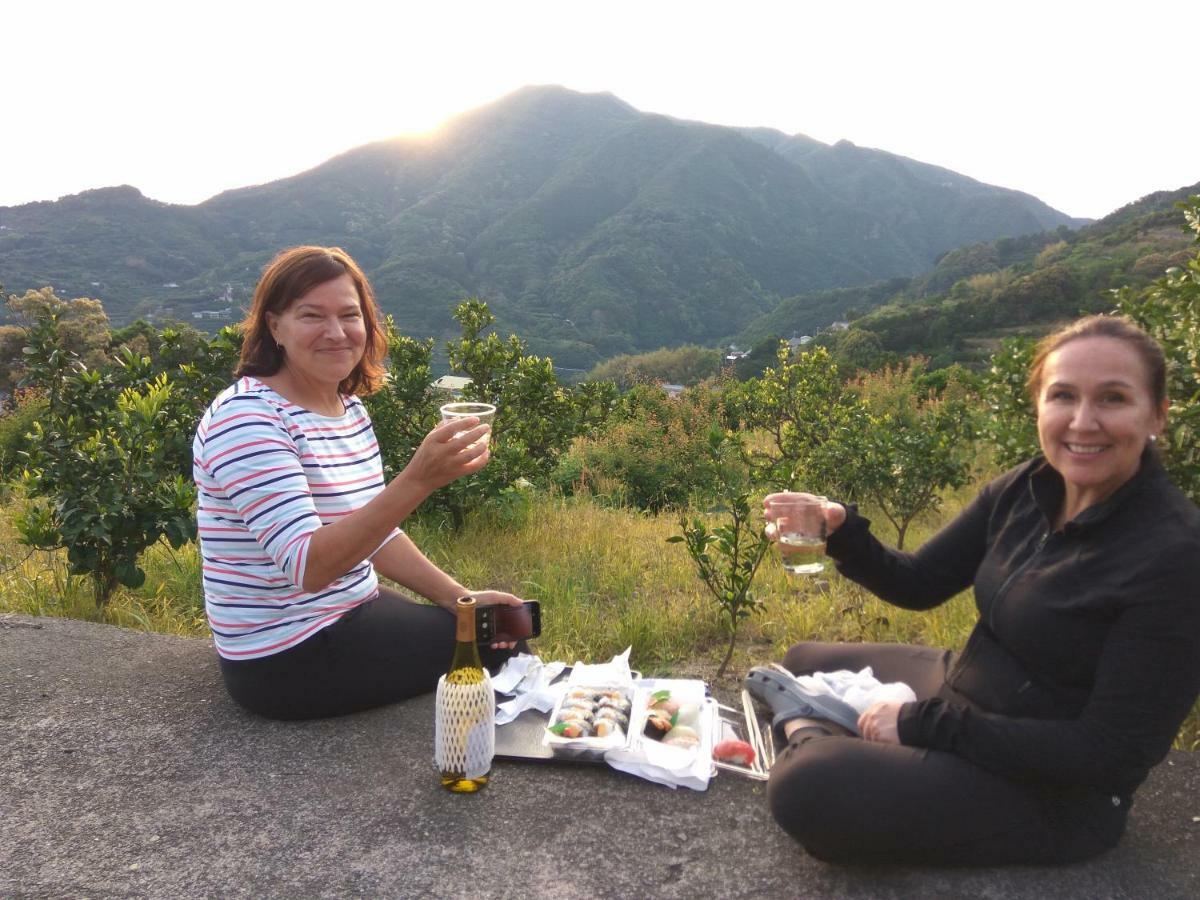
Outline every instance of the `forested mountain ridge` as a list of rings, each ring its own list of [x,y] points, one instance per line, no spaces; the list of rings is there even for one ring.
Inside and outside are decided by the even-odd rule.
[[[738,337],[747,346],[770,344],[793,335],[815,335],[837,320],[849,320],[849,330],[820,337],[822,343],[854,345],[846,361],[878,364],[878,354],[930,356],[936,365],[982,357],[994,347],[995,339],[1007,333],[1047,331],[1051,324],[1083,314],[1107,311],[1114,307],[1113,289],[1124,287],[1139,288],[1186,261],[1191,241],[1177,203],[1200,192],[1200,183],[1172,191],[1157,192],[1125,206],[1097,222],[1076,230],[1066,228],[965,246],[944,254],[930,272],[911,278],[899,278],[868,285],[800,295],[783,300],[775,309],[751,323]],[[771,355],[764,349],[758,355],[766,359]]]
[[[585,95],[554,87],[532,87],[460,116],[430,138],[400,138],[359,147],[295,177],[222,193],[195,207],[158,203],[130,187],[106,188],[47,202],[0,209],[0,280],[10,292],[51,284],[63,295],[99,297],[118,324],[147,313],[188,319],[201,310],[235,319],[265,261],[282,247],[298,243],[341,244],[362,262],[376,287],[381,305],[408,334],[441,336],[453,330],[449,312],[463,296],[480,295],[497,315],[500,328],[515,330],[562,365],[585,366],[616,353],[690,342],[714,344],[792,295],[925,273],[939,255],[963,243],[1078,223],[1027,195],[992,187],[891,154],[771,132],[720,127],[639,112],[609,94]]]

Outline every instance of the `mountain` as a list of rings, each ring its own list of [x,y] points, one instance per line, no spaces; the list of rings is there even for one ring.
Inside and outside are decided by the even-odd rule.
[[[915,354],[930,356],[935,366],[976,360],[990,352],[999,336],[1022,332],[1041,334],[1058,322],[1084,314],[1111,310],[1114,306],[1113,289],[1124,286],[1137,289],[1162,276],[1167,267],[1184,265],[1191,252],[1192,240],[1177,202],[1200,193],[1200,183],[1173,191],[1154,193],[1076,231],[1062,226],[1054,230],[969,245],[945,253],[931,271],[912,278],[898,278],[867,285],[808,293],[784,299],[772,310],[751,322],[737,337],[740,345],[773,348],[780,338],[823,332],[818,340],[836,347],[842,341],[902,357]],[[849,319],[849,330],[838,333],[825,330],[831,322]],[[769,362],[773,356],[765,350],[756,355]]]
[[[291,178],[222,193],[195,207],[158,203],[126,185],[0,210],[0,280],[10,292],[52,283],[62,295],[99,297],[118,324],[138,315],[236,317],[265,262],[281,248],[300,243],[337,244],[351,252],[369,273],[382,306],[408,334],[442,336],[453,331],[450,313],[456,302],[471,294],[487,300],[503,329],[514,330],[563,365],[584,367],[614,354],[688,342],[712,344],[738,331],[786,297],[926,273],[941,254],[965,243],[1080,224],[1026,194],[988,186],[943,169],[844,142],[831,146],[765,129],[734,129],[643,113],[609,94],[581,94],[556,87],[529,87],[454,119],[431,138],[402,138],[365,145]]]

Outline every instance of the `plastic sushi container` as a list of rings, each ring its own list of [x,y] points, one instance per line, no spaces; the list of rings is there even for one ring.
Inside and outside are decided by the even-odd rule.
[[[631,722],[631,730],[639,743],[645,747],[662,747],[680,751],[702,752],[711,745],[713,708],[715,704],[707,696],[703,682],[690,680],[660,679],[645,679],[637,685],[634,697],[634,718]]]
[[[758,712],[749,694],[744,689],[740,696],[741,709],[722,704],[718,705],[713,738],[713,764],[715,768],[736,773],[757,780],[766,781],[775,759],[775,743],[769,720]]]
[[[581,681],[569,681],[565,693],[554,706],[545,729],[543,743],[552,749],[557,757],[602,758],[605,751],[628,745],[631,715],[633,711],[633,683],[585,683]]]

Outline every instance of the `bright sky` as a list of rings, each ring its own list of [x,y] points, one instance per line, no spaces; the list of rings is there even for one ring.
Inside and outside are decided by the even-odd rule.
[[[1199,0],[1003,0],[779,0],[488,0],[384,0],[167,2],[28,0],[4,3],[0,128],[0,206],[53,198],[91,188],[126,183],[161,201],[195,204],[222,190],[286,177],[369,141],[432,128],[445,119],[529,84],[560,84],[579,91],[609,91],[638,109],[720,124],[766,126],[832,143],[844,139],[942,166],[985,182],[1028,192],[1070,215],[1099,217],[1148,193],[1200,182],[1194,40],[1200,29]]]

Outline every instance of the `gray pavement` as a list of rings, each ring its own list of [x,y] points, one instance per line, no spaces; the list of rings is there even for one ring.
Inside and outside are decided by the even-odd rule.
[[[0,897],[343,897],[752,897],[1197,898],[1200,886],[1200,754],[1173,753],[1139,793],[1124,843],[1097,861],[1069,867],[971,870],[841,868],[808,858],[769,818],[762,785],[722,772],[706,792],[672,791],[599,766],[496,762],[492,786],[477,796],[450,796],[437,785],[431,765],[433,717],[430,697],[342,719],[305,723],[276,723],[251,717],[226,699],[209,641],[141,633],[77,621],[0,615]]]

